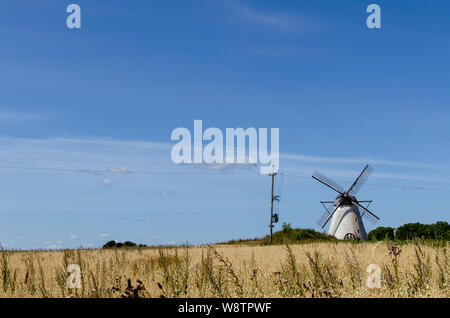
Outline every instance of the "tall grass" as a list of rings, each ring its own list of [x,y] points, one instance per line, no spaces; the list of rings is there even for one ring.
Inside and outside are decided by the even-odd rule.
[[[0,297],[116,297],[129,298],[152,297],[383,297],[450,297],[448,245],[432,245],[425,242],[417,241],[406,244],[398,245],[391,242],[375,244],[371,243],[329,243],[323,242],[299,245],[269,246],[221,246],[138,248],[130,249],[42,251],[7,251],[0,248]],[[366,285],[367,269],[370,264],[378,265],[381,270],[381,288],[370,288]],[[70,288],[67,283],[69,275],[67,268],[71,263],[80,266],[81,288]]]

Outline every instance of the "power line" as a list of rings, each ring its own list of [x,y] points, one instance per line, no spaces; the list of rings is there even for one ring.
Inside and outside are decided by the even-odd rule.
[[[44,167],[26,166],[0,165],[0,169],[6,169],[44,171],[65,172],[69,172],[91,174],[122,174],[145,175],[198,175],[221,176],[259,176],[263,175],[257,172],[252,173],[246,172],[230,172],[229,170],[205,171],[179,171],[135,170],[111,171],[111,169],[85,169],[63,168]],[[399,186],[373,183],[368,183],[367,186],[386,188],[417,191],[421,190],[428,191],[439,191],[450,192],[450,188],[412,186],[410,185],[406,186],[398,185]],[[283,173],[279,173],[282,176],[301,179],[310,180],[310,176],[295,175]],[[436,183],[443,183],[441,182],[433,182]]]
[[[119,171],[115,172],[110,169],[103,170],[95,169],[84,169],[62,168],[35,167],[25,166],[0,165],[1,170],[2,169],[31,170],[45,171],[66,172],[71,172],[93,174],[101,174],[105,173],[112,174],[152,174],[175,175],[224,175],[237,176],[246,175],[250,176],[255,175],[261,175],[257,173],[239,173],[219,171],[200,171],[196,172],[192,171],[139,171],[127,170]]]
[[[113,165],[118,163],[118,162],[113,161],[109,161],[87,160],[83,160],[57,159],[41,158],[25,156],[15,156],[1,155],[0,153],[0,158],[6,159],[21,160],[43,161],[54,162],[60,162],[83,163],[108,164]],[[119,163],[125,165],[132,165],[153,166],[162,165],[165,163],[150,163],[126,161],[120,161]]]

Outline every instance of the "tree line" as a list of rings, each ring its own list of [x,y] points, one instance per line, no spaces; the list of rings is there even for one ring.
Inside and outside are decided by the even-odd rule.
[[[105,249],[109,248],[113,248],[132,247],[136,247],[138,246],[136,243],[129,241],[121,242],[117,242],[113,240],[111,240],[104,244],[103,247]],[[141,244],[139,244],[139,248],[140,247],[144,247],[147,245]]]
[[[450,225],[446,222],[441,221],[433,224],[409,223],[401,226],[397,228],[387,227],[379,227],[371,231],[368,235],[368,239],[372,241],[383,240],[387,239],[390,240],[410,240],[416,238],[426,239],[433,240],[441,240],[446,241],[450,240]]]

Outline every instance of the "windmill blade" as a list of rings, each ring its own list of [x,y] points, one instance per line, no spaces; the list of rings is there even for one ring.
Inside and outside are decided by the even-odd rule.
[[[321,204],[324,205],[325,209],[326,208],[324,204],[333,204],[334,206],[335,201],[320,201]]]
[[[311,177],[320,182],[337,192],[341,194],[345,191],[344,188],[335,182],[331,180],[319,172],[317,171],[315,171]]]
[[[365,207],[361,205],[358,201],[353,201],[353,204],[357,205],[359,207],[365,211],[366,213],[364,214],[369,214],[370,216],[374,218],[378,221],[380,218],[374,214],[369,210]]]
[[[335,212],[339,206],[340,205],[336,205],[333,210],[328,216],[324,222],[321,226],[323,229],[332,217]]]
[[[372,216],[364,210],[363,209],[361,216],[362,217],[368,220],[370,223],[375,224],[379,221],[378,220]],[[367,210],[372,202],[372,200],[366,200],[364,201],[357,201],[360,203],[369,203],[366,206],[366,208]]]
[[[361,216],[366,219],[370,222],[370,223],[375,224],[378,222],[378,219],[374,218],[373,216],[368,213],[365,213]]]
[[[336,202],[332,201],[321,201],[322,204],[327,211],[329,215],[330,214],[332,213],[334,208],[334,203]]]
[[[334,207],[334,201],[321,201],[320,203],[322,204],[326,211],[327,212],[324,212],[322,216],[318,219],[316,223],[318,226],[322,226],[322,225],[328,217],[333,211]],[[328,204],[328,208],[327,206]]]
[[[368,204],[364,207],[367,209],[369,209],[370,204],[374,201],[370,200],[359,200],[357,201],[361,204],[362,203],[366,203]],[[363,214],[366,213],[364,209]]]
[[[364,184],[367,180],[372,172],[373,172],[373,168],[369,165],[366,165],[366,166],[364,169],[352,185],[347,192],[352,195],[356,195],[356,194]]]
[[[318,226],[322,227],[323,224],[328,217],[329,217],[330,213],[327,211],[325,212],[324,212],[322,216],[318,219],[316,223]]]

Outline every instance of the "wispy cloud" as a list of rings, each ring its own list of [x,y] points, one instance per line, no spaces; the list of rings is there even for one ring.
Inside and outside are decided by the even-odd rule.
[[[321,53],[323,50],[319,48],[309,48],[287,47],[279,47],[269,46],[271,47],[251,48],[245,51],[251,54],[264,57],[289,57],[310,56],[314,56]]]
[[[262,10],[251,7],[242,2],[232,1],[227,1],[226,6],[236,15],[246,21],[285,31],[304,31],[308,29],[316,29],[321,27],[321,23],[311,18],[303,16],[295,15],[291,13],[281,12],[277,12],[266,10]]]
[[[15,241],[12,241],[8,242],[0,243],[0,247],[9,248],[13,246],[13,244],[14,246],[16,242]]]
[[[153,218],[149,217],[144,217],[146,218],[141,218],[137,220],[140,222],[144,222],[149,223],[153,222]]]
[[[128,169],[124,167],[112,167],[114,168],[110,168],[108,171],[112,173],[117,173],[121,174],[126,173],[124,174],[130,173]]]
[[[450,184],[450,177],[447,175],[450,170],[450,166],[431,163],[426,163],[377,159],[371,158],[364,158],[313,156],[290,154],[281,154],[280,157],[283,165],[282,170],[287,175],[294,176],[306,179],[310,179],[313,172],[318,170],[338,182],[346,183],[351,182],[358,176],[365,164],[372,164],[375,168],[375,172],[371,175],[371,179],[367,183],[374,186],[393,187],[410,191],[421,191],[425,190],[436,191],[450,191],[450,188],[445,188],[438,186],[431,186],[427,184]],[[381,184],[374,180],[383,180]]]
[[[430,163],[422,163],[402,161],[387,160],[370,158],[344,157],[336,157],[314,156],[282,153],[280,156],[281,159],[298,161],[301,162],[326,163],[330,164],[351,163],[364,164],[364,163],[380,165],[389,166],[405,167],[416,168],[441,168],[450,169],[450,166],[448,166]]]
[[[96,139],[72,139],[62,138],[40,139],[0,138],[2,145],[0,152],[1,163],[0,168],[6,169],[11,166],[26,167],[31,167],[44,170],[48,168],[64,171],[84,172],[93,175],[93,179],[98,174],[102,175],[98,181],[105,185],[110,185],[116,182],[115,178],[129,178],[120,180],[124,185],[128,182],[137,182],[138,175],[143,176],[161,173],[181,173],[199,174],[206,173],[215,173],[219,175],[231,171],[241,174],[246,173],[251,174],[258,166],[254,164],[214,164],[210,165],[202,164],[176,165],[171,162],[170,157],[171,144],[132,140]],[[372,178],[377,179],[403,180],[403,186],[420,186],[410,185],[410,181],[437,183],[450,183],[450,177],[446,178],[450,169],[450,165],[441,164],[362,157],[348,157],[320,156],[286,153],[280,153],[280,162],[286,172],[309,178],[313,170],[319,170],[333,177],[344,179],[354,179],[364,164],[368,163],[374,165],[375,171]],[[165,196],[170,193],[160,191],[159,196]],[[153,182],[146,179],[141,178],[139,182]],[[159,176],[151,180],[162,180]],[[203,168],[209,172],[202,172]]]
[[[46,246],[46,250],[47,249],[53,250],[62,248],[62,246],[60,245],[53,244],[51,245]]]
[[[396,173],[374,172],[370,177],[374,179],[379,179],[408,182],[413,181],[431,183],[445,183],[450,184],[450,179],[437,176],[430,176],[411,173],[410,174],[402,173]],[[336,181],[353,181],[358,176],[361,171],[359,170],[351,170],[339,167],[330,168],[330,166],[318,169],[328,177],[337,178]],[[317,167],[310,166],[294,167],[285,168],[285,170],[287,175],[294,173],[296,175],[300,177],[310,178],[313,172]],[[405,186],[401,188],[415,189],[420,187],[409,186]]]
[[[241,17],[251,21],[271,26],[288,30],[297,30],[298,28],[297,22],[296,20],[283,15],[270,13],[261,12],[241,4],[232,3],[230,6],[234,12],[241,16]]]
[[[43,114],[38,113],[22,112],[6,110],[0,110],[0,123],[5,124],[9,123],[12,124],[18,124],[32,121],[49,120],[50,116]]]
[[[111,180],[112,179],[107,178],[106,177],[103,181],[103,184],[106,185],[111,185],[115,183]]]

